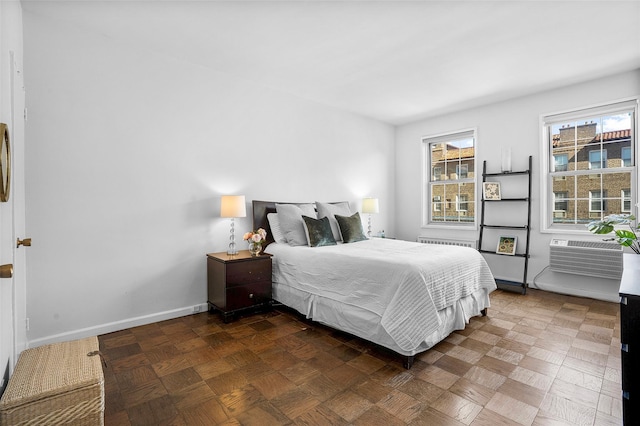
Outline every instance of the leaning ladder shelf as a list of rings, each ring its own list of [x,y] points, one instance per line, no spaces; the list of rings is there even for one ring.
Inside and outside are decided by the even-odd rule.
[[[502,198],[498,200],[484,200],[484,190],[481,202],[481,217],[479,239],[479,252],[489,254],[497,254],[495,251],[485,250],[483,248],[484,229],[506,229],[515,230],[520,232],[524,231],[525,235],[524,241],[525,245],[524,252],[517,252],[512,256],[524,259],[524,269],[523,278],[521,282],[502,279],[496,279],[497,286],[508,289],[512,289],[520,286],[522,294],[526,293],[528,267],[528,263],[530,255],[529,251],[530,247],[531,211],[531,182],[532,156],[529,156],[527,170],[520,171],[493,173],[487,173],[487,165],[485,160],[483,163],[483,183],[499,177],[508,177],[520,175],[526,175],[528,192],[526,197],[518,198]],[[527,218],[526,225],[513,226],[507,225],[494,225],[485,223],[485,207],[486,203],[503,203],[501,202],[516,203],[526,203],[527,207]]]

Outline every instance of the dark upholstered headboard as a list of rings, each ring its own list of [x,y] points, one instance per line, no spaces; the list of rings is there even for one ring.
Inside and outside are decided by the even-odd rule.
[[[303,204],[311,204],[309,203],[299,203],[272,201],[266,201],[252,200],[253,216],[253,231],[262,228],[267,231],[267,235],[265,247],[274,241],[273,234],[271,231],[267,218],[267,214],[272,213],[276,213],[276,204],[292,204],[296,205]]]
[[[261,228],[266,229],[267,233],[265,248],[269,243],[275,242],[267,219],[267,213],[276,213],[276,202],[264,201],[252,200],[253,218],[253,231]]]
[[[262,228],[267,231],[267,235],[265,247],[274,241],[273,235],[267,218],[267,214],[272,213],[276,213],[276,204],[304,204],[302,203],[296,203],[273,201],[264,201],[252,200],[253,214],[253,231]]]

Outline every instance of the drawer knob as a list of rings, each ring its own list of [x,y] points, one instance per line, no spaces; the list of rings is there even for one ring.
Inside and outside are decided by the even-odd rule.
[[[249,298],[252,299],[253,299],[254,295],[252,292],[250,295],[249,293]]]

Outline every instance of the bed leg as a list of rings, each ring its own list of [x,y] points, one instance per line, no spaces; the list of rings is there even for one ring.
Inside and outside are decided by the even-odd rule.
[[[405,356],[403,360],[403,367],[408,370],[409,368],[410,370],[414,362],[414,356]]]
[[[481,310],[482,317],[483,316],[487,316],[487,308],[485,308]]]

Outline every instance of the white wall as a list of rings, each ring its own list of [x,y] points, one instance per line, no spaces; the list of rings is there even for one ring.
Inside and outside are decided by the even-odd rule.
[[[363,196],[379,196],[382,210],[375,218],[375,226],[393,233],[394,128],[384,124],[262,88],[214,71],[111,42],[100,35],[82,31],[25,13],[25,65],[29,120],[27,124],[27,231],[34,241],[28,256],[28,308],[31,345],[100,333],[190,312],[192,307],[206,302],[205,252],[227,251],[230,220],[219,218],[219,201],[222,194],[243,194],[249,200],[327,201],[348,200],[357,209]],[[251,228],[251,218],[236,221],[237,244],[244,249],[240,236]]]
[[[487,160],[488,172],[499,172],[501,147],[511,147],[513,171],[526,169],[528,156],[533,155],[531,256],[528,283],[548,264],[548,246],[553,234],[540,234],[540,115],[583,107],[640,94],[640,70],[616,75],[582,84],[570,85],[563,88],[429,119],[399,127],[396,132],[396,229],[399,238],[413,240],[419,235],[460,239],[478,239],[479,230],[468,231],[433,229],[421,229],[422,137],[477,127],[477,173],[481,174],[483,160]],[[518,280],[522,280],[522,261],[496,256],[486,256],[496,276]],[[515,212],[506,205],[502,214],[507,217]]]

